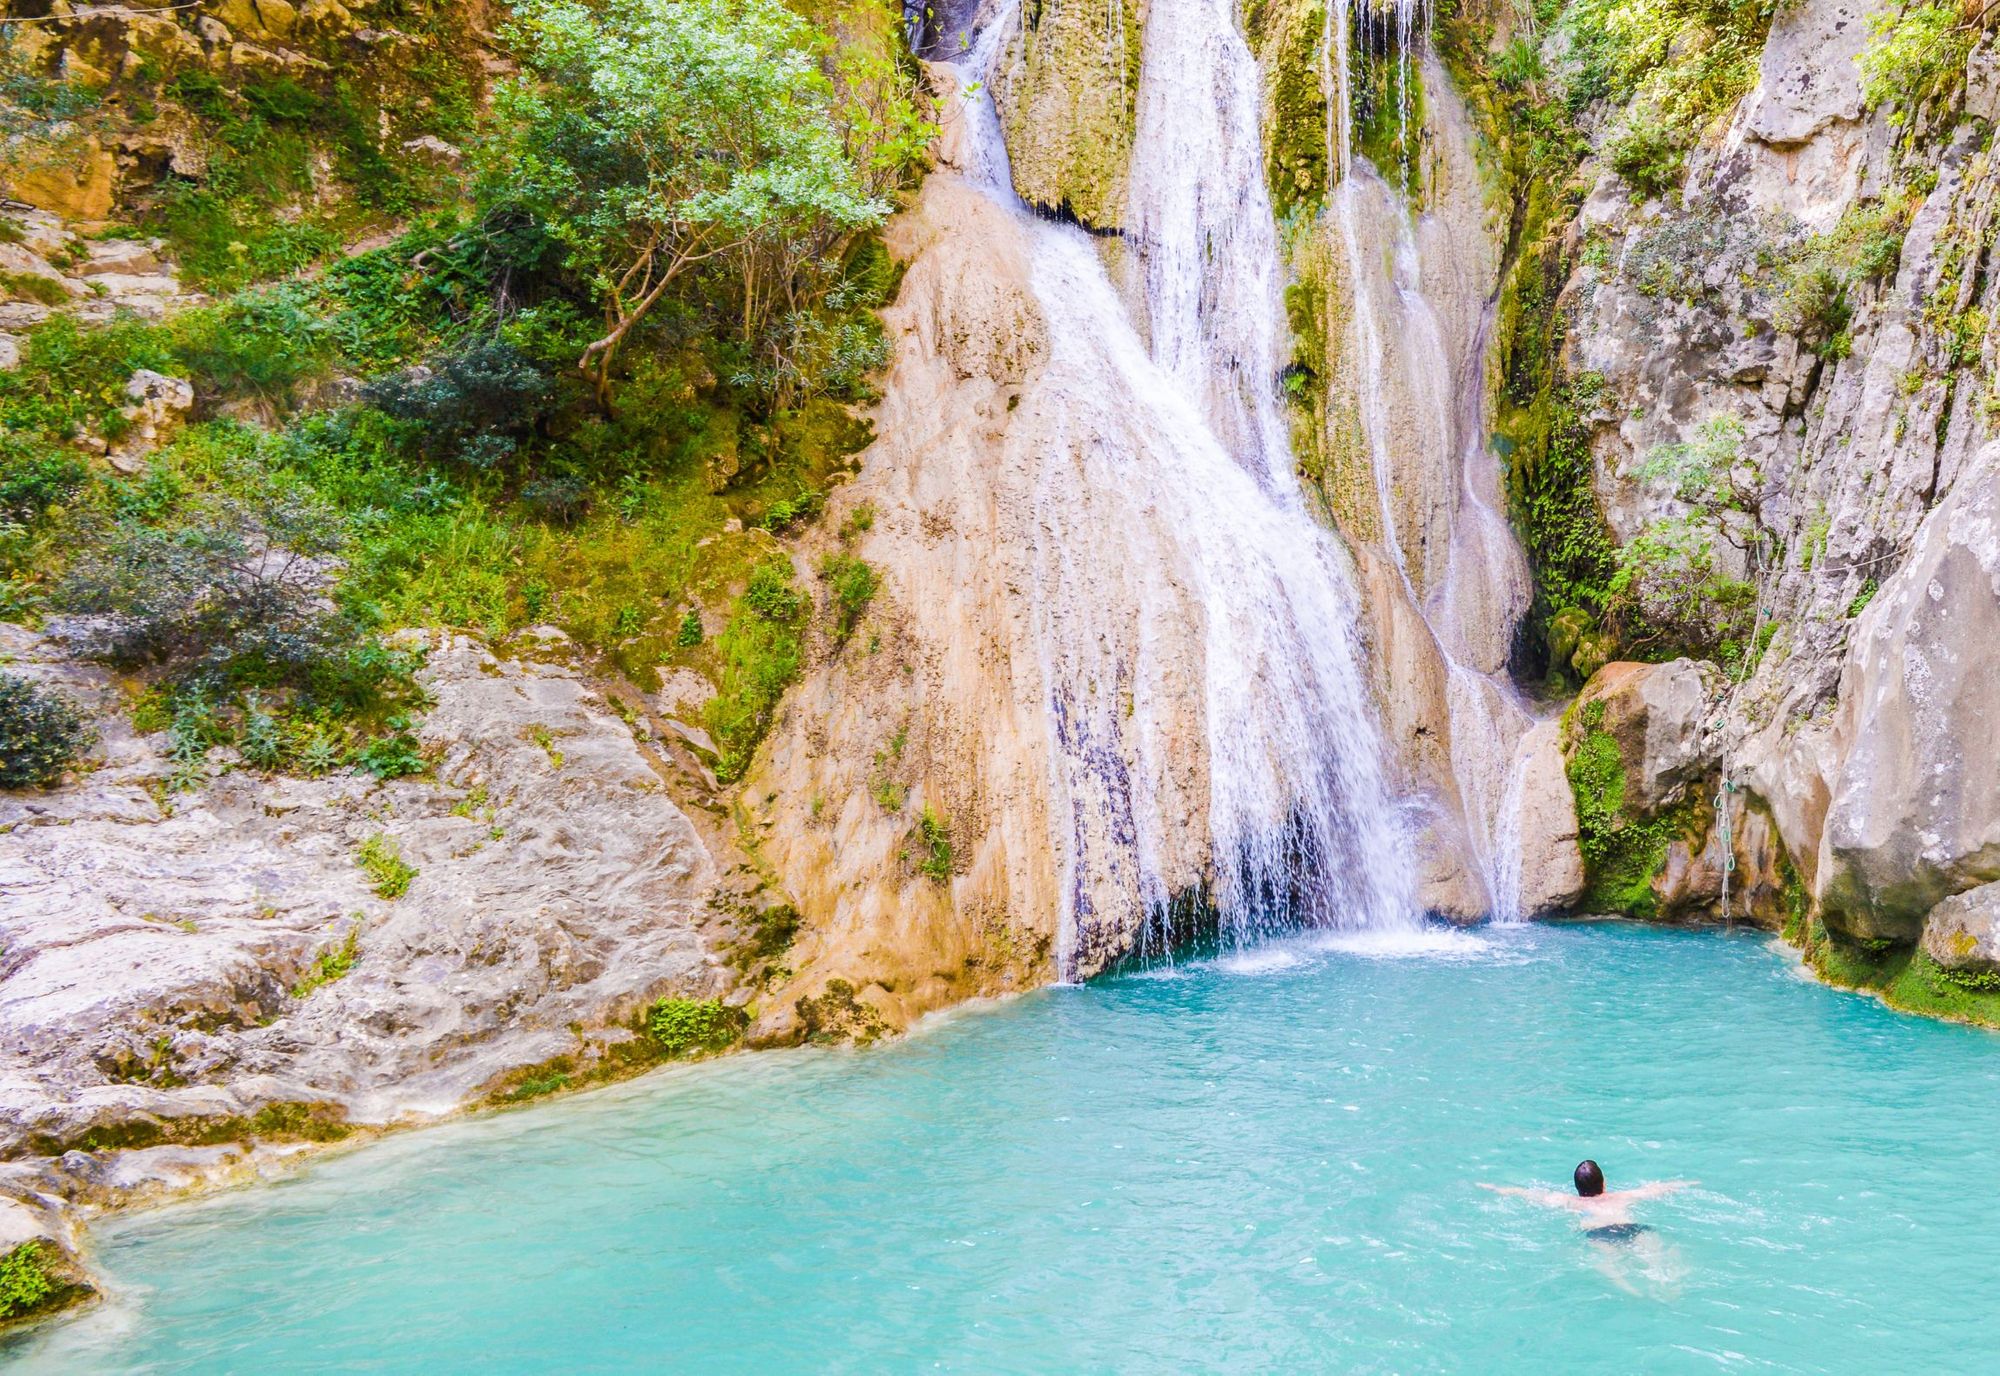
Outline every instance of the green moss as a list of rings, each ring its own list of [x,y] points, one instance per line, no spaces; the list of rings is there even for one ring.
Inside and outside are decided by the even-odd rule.
[[[265,1106],[253,1115],[204,1116],[165,1119],[142,1115],[115,1124],[96,1126],[66,1137],[43,1133],[29,1135],[28,1144],[36,1155],[58,1156],[69,1151],[99,1152],[166,1145],[207,1146],[253,1139],[326,1143],[346,1139],[353,1131],[336,1105],[288,1101]]]
[[[948,883],[952,875],[954,859],[948,823],[927,804],[922,810],[917,823],[916,836],[920,851],[917,861],[917,871],[938,884]]]
[[[361,928],[361,922],[358,914],[347,935],[342,941],[321,949],[307,975],[290,991],[294,999],[304,999],[319,988],[344,978],[350,973],[358,958],[358,940]]]
[[[1269,107],[1266,174],[1272,201],[1281,218],[1299,206],[1313,206],[1323,200],[1331,182],[1327,162],[1327,104],[1320,77],[1319,62],[1325,7],[1317,0],[1254,0],[1245,7],[1245,30],[1267,75]]]
[[[364,840],[356,855],[356,861],[368,876],[376,896],[387,900],[394,900],[404,895],[420,871],[403,859],[398,844],[384,833],[377,833]]]
[[[716,774],[725,781],[737,780],[746,772],[756,748],[768,730],[780,698],[802,671],[804,598],[793,585],[790,560],[775,557],[756,566],[742,596],[737,599],[731,621],[717,640],[716,649],[721,662],[717,696],[705,707],[705,719],[721,751]]]
[[[1653,885],[1674,840],[1698,844],[1712,818],[1712,806],[1696,795],[1651,817],[1640,817],[1626,805],[1627,767],[1615,738],[1603,729],[1604,703],[1592,700],[1574,709],[1564,723],[1571,742],[1566,771],[1576,803],[1579,844],[1586,872],[1586,890],[1578,905],[1581,910],[1651,919],[1660,915]]]
[[[820,571],[830,593],[833,637],[836,643],[844,643],[859,625],[879,587],[879,578],[874,569],[858,556],[843,552],[828,557],[822,564]]]
[[[859,999],[853,985],[845,979],[836,978],[828,981],[822,993],[818,997],[798,999],[795,1006],[804,1029],[807,1041],[816,1045],[830,1045],[845,1041],[866,1045],[880,1038],[888,1030],[874,1006]]]
[[[1947,971],[1938,965],[1919,947],[1845,941],[1828,931],[1818,919],[1807,919],[1786,935],[1798,945],[1808,966],[1831,985],[1879,994],[1890,1006],[1919,1015],[2000,1028],[2000,989],[1991,977]]]

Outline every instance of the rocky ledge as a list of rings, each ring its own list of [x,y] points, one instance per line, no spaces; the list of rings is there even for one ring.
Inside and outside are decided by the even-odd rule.
[[[317,779],[267,778],[219,756],[199,787],[172,793],[166,735],[138,735],[120,710],[124,693],[103,671],[78,666],[44,635],[0,625],[11,670],[55,684],[95,711],[102,736],[84,773],[55,791],[0,795],[0,1191],[0,1249],[46,1265],[52,1294],[77,1299],[89,1291],[73,1264],[68,1215],[265,1173],[312,1144],[436,1118],[475,1103],[517,1097],[650,1062],[642,1015],[659,998],[747,1000],[724,956],[737,919],[727,841],[702,833],[717,820],[674,794],[700,767],[575,669],[533,652],[504,656],[462,636],[436,639],[421,679],[434,702],[417,733],[434,765],[427,774],[384,783],[354,771]]]

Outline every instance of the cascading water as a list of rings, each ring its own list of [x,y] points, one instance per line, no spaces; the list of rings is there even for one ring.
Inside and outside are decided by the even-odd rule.
[[[1494,307],[1485,301],[1457,376],[1439,315],[1425,291],[1424,262],[1409,206],[1412,177],[1411,85],[1413,69],[1422,64],[1428,81],[1445,79],[1419,52],[1430,25],[1429,7],[1420,0],[1395,0],[1353,9],[1346,0],[1329,5],[1320,56],[1332,187],[1328,207],[1344,251],[1350,293],[1356,405],[1374,478],[1382,545],[1408,603],[1421,615],[1445,667],[1450,763],[1465,821],[1465,840],[1481,872],[1493,917],[1506,922],[1519,917],[1520,869],[1518,815],[1526,762],[1518,748],[1534,718],[1505,671],[1511,638],[1528,599],[1525,560],[1500,509],[1498,466],[1486,449],[1483,362]],[[1399,456],[1408,450],[1449,458],[1456,443],[1455,490],[1441,495],[1449,503],[1450,534],[1443,566],[1413,570],[1398,521]],[[1395,62],[1398,163],[1396,185],[1355,153],[1353,121],[1353,29],[1359,25],[1362,62]],[[1377,250],[1363,226],[1389,238],[1386,281],[1376,269]],[[1410,401],[1400,433],[1387,408],[1391,392]]]
[[[1412,927],[1420,921],[1400,820],[1386,793],[1358,658],[1356,602],[1338,543],[1309,513],[1296,486],[1277,394],[1279,283],[1275,228],[1262,190],[1256,71],[1223,0],[1153,6],[1145,47],[1133,175],[1133,235],[1149,350],[1088,238],[1072,227],[1031,219],[1013,195],[998,117],[984,86],[1015,17],[1005,5],[957,69],[964,95],[964,172],[1024,218],[1035,294],[1048,326],[1049,360],[1010,435],[1036,447],[1036,524],[1030,536],[1043,673],[1052,715],[1062,848],[1072,874],[1057,960],[1068,976],[1093,938],[1092,871],[1135,868],[1139,898],[1160,918],[1171,900],[1159,862],[1190,807],[1206,812],[1211,900],[1227,942],[1303,927]],[[1111,530],[1121,542],[1122,597],[1081,572],[1073,550]],[[1206,796],[1179,794],[1176,752],[1192,746],[1206,755]],[[1199,664],[1178,662],[1169,651],[1188,607],[1201,619]],[[1176,703],[1200,722],[1200,742],[1172,738]]]

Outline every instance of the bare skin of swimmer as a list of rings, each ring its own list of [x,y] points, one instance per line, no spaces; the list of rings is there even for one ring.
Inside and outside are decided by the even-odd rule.
[[[1634,1223],[1631,1213],[1632,1205],[1643,1201],[1661,1198],[1699,1183],[1694,1181],[1665,1181],[1649,1183],[1623,1190],[1607,1190],[1595,1196],[1583,1197],[1552,1190],[1503,1186],[1481,1183],[1480,1187],[1504,1195],[1521,1198],[1540,1205],[1568,1210],[1576,1214],[1579,1227],[1585,1230]]]

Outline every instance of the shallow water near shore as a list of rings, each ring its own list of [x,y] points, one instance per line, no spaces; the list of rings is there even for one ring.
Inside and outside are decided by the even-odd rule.
[[[1604,1370],[1977,1370],[1990,1355],[1989,1299],[2000,1243],[1975,1206],[2000,1144],[2000,1037],[1916,1019],[1806,981],[1788,954],[1760,936],[1598,925],[1298,942],[967,1010],[883,1049],[734,1057],[559,1102],[448,1125],[320,1160],[288,1182],[108,1222],[95,1238],[113,1302],[0,1350],[0,1362],[31,1372],[682,1369],[707,1371]],[[1699,1188],[1641,1208],[1654,1247],[1617,1249],[1586,1242],[1568,1216],[1480,1191],[1478,1181],[1557,1185],[1588,1154],[1619,1184],[1692,1176]]]

